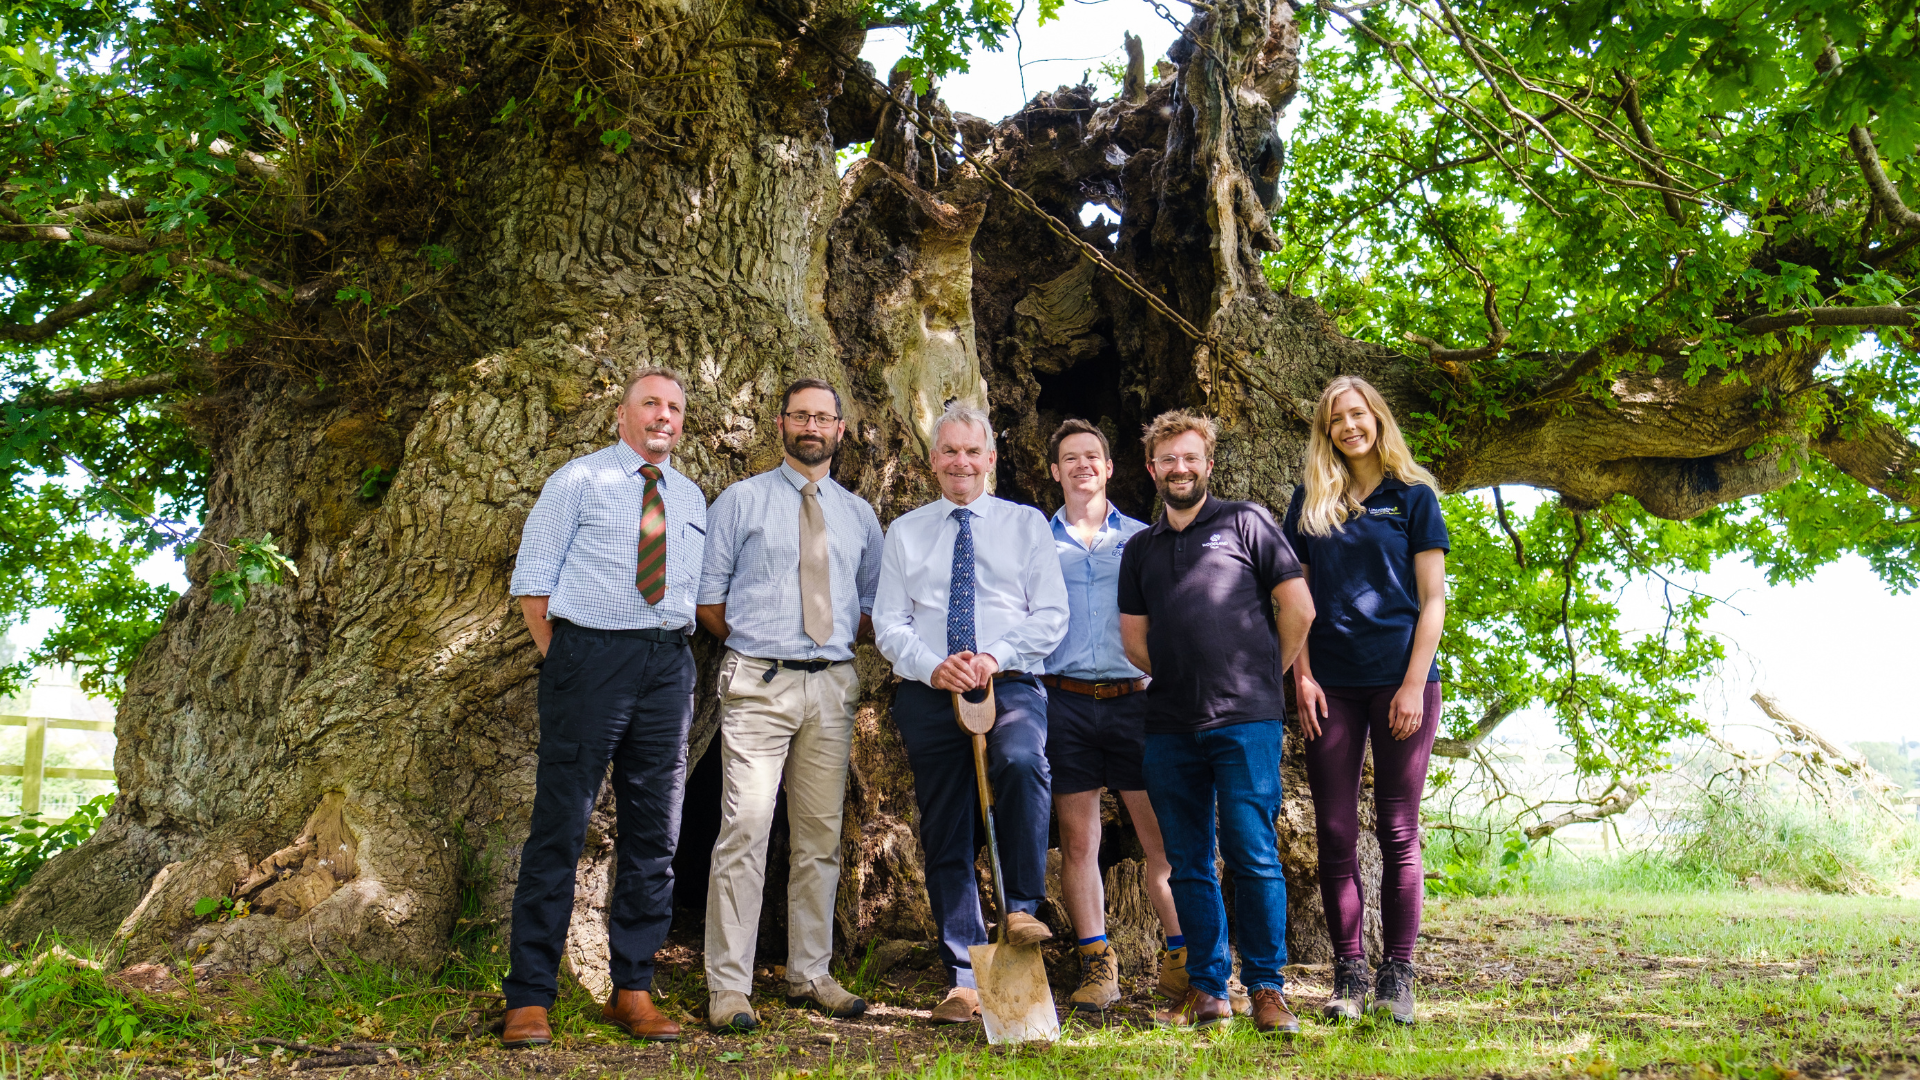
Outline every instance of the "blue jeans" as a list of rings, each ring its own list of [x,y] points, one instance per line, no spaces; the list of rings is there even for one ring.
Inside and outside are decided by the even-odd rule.
[[[1146,788],[1160,826],[1171,870],[1170,886],[1188,949],[1187,970],[1191,986],[1215,998],[1226,998],[1231,966],[1224,905],[1215,866],[1216,804],[1219,829],[1219,852],[1233,873],[1243,982],[1250,990],[1283,988],[1281,968],[1286,962],[1286,885],[1278,855],[1275,822],[1281,807],[1280,761],[1283,729],[1279,720],[1260,720],[1196,732],[1146,735]]]

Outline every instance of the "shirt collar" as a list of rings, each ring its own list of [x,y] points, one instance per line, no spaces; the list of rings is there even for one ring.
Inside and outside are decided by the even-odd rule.
[[[636,474],[642,465],[651,464],[647,460],[623,440],[616,440],[613,446],[616,457],[625,473],[630,475]],[[671,455],[667,460],[658,466],[664,476],[673,472],[671,465]]]
[[[983,518],[986,516],[987,504],[996,500],[991,494],[983,494],[964,507],[975,515]],[[941,518],[950,518],[955,510],[963,508],[943,496],[936,502],[941,508]]]
[[[1072,538],[1070,524],[1065,517],[1066,506],[1063,504],[1052,516],[1051,522],[1056,533],[1062,534],[1068,538]],[[1109,510],[1101,531],[1117,531],[1121,525],[1123,516],[1116,506],[1109,499]]]
[[[1210,492],[1196,515],[1187,528],[1191,529],[1215,517],[1224,508],[1224,501]],[[1159,535],[1174,531],[1168,522],[1164,507],[1162,515],[1151,527],[1151,535]]]
[[[812,481],[793,467],[783,458],[782,462],[775,470],[798,491]],[[818,484],[823,489],[833,482],[831,475],[821,478]]]

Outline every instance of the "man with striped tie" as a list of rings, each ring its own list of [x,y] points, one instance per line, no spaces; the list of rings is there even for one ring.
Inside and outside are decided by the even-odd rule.
[[[983,840],[970,737],[957,726],[950,693],[993,685],[997,722],[986,738],[1011,943],[1032,944],[1052,935],[1033,914],[1044,897],[1050,809],[1046,694],[1036,678],[1068,629],[1068,597],[1047,520],[1039,511],[985,494],[997,457],[987,415],[978,409],[954,404],[934,423],[930,463],[945,497],[899,517],[887,533],[873,615],[877,646],[900,678],[891,710],[913,769],[928,892],[952,989],[931,1014],[935,1023],[964,1023],[978,1015],[979,1004],[968,948],[988,941],[977,891],[974,859]]]
[[[617,443],[569,462],[550,476],[526,522],[511,584],[534,642],[544,656],[538,687],[540,730],[535,799],[514,900],[503,1044],[510,1047],[547,1045],[552,1039],[546,1014],[557,994],[557,972],[573,907],[575,875],[589,816],[611,759],[619,843],[607,921],[612,991],[601,1018],[641,1040],[674,1041],[680,1029],[650,1002],[654,954],[666,940],[672,909],[672,862],[679,833],[695,672],[688,646],[704,552],[707,503],[699,487],[669,464],[681,435],[686,403],[682,379],[668,368],[648,367],[631,378],[616,412]]]

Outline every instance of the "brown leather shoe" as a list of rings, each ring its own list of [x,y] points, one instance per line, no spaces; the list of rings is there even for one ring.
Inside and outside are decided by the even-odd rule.
[[[1215,1026],[1231,1019],[1233,1014],[1229,1001],[1223,998],[1215,998],[1196,988],[1191,989],[1178,1001],[1155,1012],[1154,1021],[1157,1026],[1204,1028]]]
[[[652,1002],[649,991],[614,989],[601,1016],[602,1021],[622,1029],[635,1039],[656,1042],[672,1042],[680,1039],[681,1027],[658,1011]]]
[[[970,1022],[979,1015],[979,1000],[977,990],[967,987],[955,986],[950,989],[946,997],[931,1011],[930,1022],[937,1024],[956,1024]]]
[[[1008,914],[1006,929],[1006,942],[1016,946],[1026,946],[1035,945],[1052,938],[1053,933],[1046,925],[1031,914],[1016,911]]]
[[[511,1049],[550,1045],[552,1038],[546,1007],[527,1006],[506,1010],[501,1036],[503,1046]]]
[[[1298,1034],[1300,1028],[1298,1020],[1288,1007],[1281,992],[1277,989],[1262,987],[1252,993],[1252,1014],[1256,1029],[1264,1033]]]

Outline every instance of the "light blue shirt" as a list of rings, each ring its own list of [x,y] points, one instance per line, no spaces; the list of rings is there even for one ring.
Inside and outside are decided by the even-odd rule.
[[[706,500],[699,486],[666,463],[662,465],[661,494],[667,518],[667,592],[658,606],[647,603],[637,587],[638,549],[645,479],[638,471],[646,460],[623,441],[568,462],[550,476],[525,524],[510,589],[514,596],[550,596],[548,615],[594,629],[683,629],[692,626],[708,522]]]
[[[1127,661],[1121,639],[1118,600],[1118,583],[1123,549],[1128,539],[1150,526],[1126,516],[1110,505],[1109,515],[1090,547],[1081,544],[1069,528],[1064,507],[1051,519],[1051,530],[1069,598],[1070,618],[1065,638],[1046,661],[1046,672],[1086,681],[1136,680],[1145,674]]]
[[[805,632],[799,580],[799,517],[807,478],[784,461],[779,467],[729,486],[712,504],[699,604],[726,604],[727,647],[747,656],[769,660],[850,660],[860,615],[871,613],[881,562],[883,534],[872,506],[827,477],[819,482],[818,496],[827,533],[830,589],[835,626],[827,645],[817,645]]]
[[[969,504],[975,555],[975,610],[977,651],[993,655],[1001,671],[1039,674],[1065,631],[1068,615],[1067,597],[1045,518],[1039,510],[983,494]],[[943,498],[898,517],[886,533],[880,580],[872,613],[878,648],[901,678],[927,684],[934,670],[947,656],[947,612],[954,548],[959,528],[951,513],[959,507]]]

